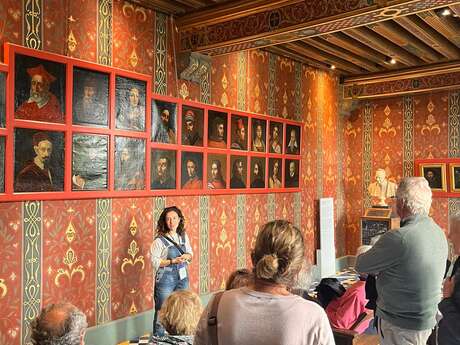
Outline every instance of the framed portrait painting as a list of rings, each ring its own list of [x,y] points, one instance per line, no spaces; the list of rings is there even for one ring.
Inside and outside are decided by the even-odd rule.
[[[60,123],[64,123],[66,86],[66,68],[65,64],[24,55],[15,54],[14,99],[15,118],[19,119]]]
[[[252,151],[259,152],[266,152],[266,121],[261,119],[253,118],[251,122],[252,128],[252,143],[251,147]]]
[[[226,156],[219,154],[209,154],[207,161],[207,173],[208,189],[226,189],[226,180],[225,182],[226,174]]]
[[[146,83],[145,81],[128,78],[120,76],[116,76],[115,83],[115,103],[116,117],[115,126],[117,129],[121,129],[137,131],[145,131],[146,103]]]
[[[107,190],[108,182],[108,136],[104,135],[80,134],[74,134],[72,140],[72,190]]]
[[[272,153],[282,154],[283,138],[283,123],[275,122],[270,121],[269,142],[269,152]]]
[[[265,188],[265,158],[261,157],[251,157],[251,163],[250,161],[251,166],[250,179],[250,187],[253,188]]]
[[[176,131],[177,105],[176,103],[157,100],[153,99],[152,102],[152,141],[160,143],[176,144],[177,141],[176,136]]]
[[[232,155],[230,158],[231,173],[230,176],[230,189],[241,189],[246,188],[247,174],[247,156],[236,156]]]
[[[182,132],[181,145],[198,146],[203,146],[203,132],[204,114],[204,110],[199,108],[191,107],[184,105],[182,108]]]
[[[277,158],[270,158],[269,161],[269,168],[268,187],[272,189],[282,188],[281,175],[282,177],[282,160]]]
[[[212,110],[208,110],[208,147],[224,149],[228,148],[227,147],[227,114],[225,113]]]
[[[425,177],[432,191],[447,191],[446,174],[446,163],[420,163],[420,172],[421,176]]]
[[[182,189],[203,189],[203,153],[197,152],[182,152],[181,163],[181,183]]]
[[[172,150],[163,150],[153,149],[151,152],[151,189],[176,189],[176,151]]]
[[[73,71],[73,98],[72,103],[73,112],[72,116],[74,124],[80,125],[101,126],[108,127],[109,92],[109,75],[104,73],[89,70],[75,67]]]
[[[460,192],[460,163],[451,163],[450,165],[449,163],[450,175],[450,191],[453,192]]]
[[[0,72],[0,126],[1,128],[5,128],[6,123],[5,118],[6,120],[6,74],[2,72]]]
[[[233,115],[231,119],[231,149],[242,150],[247,150],[247,145],[248,137],[247,139],[248,129],[248,117],[237,116]]]
[[[0,138],[0,193],[4,193],[5,191],[5,151],[6,139],[3,135]]]
[[[296,155],[300,154],[300,126],[293,125],[287,124],[286,127],[285,149],[285,153],[288,154]]]
[[[115,139],[115,190],[143,190],[145,187],[145,140],[143,139],[132,138],[117,136]]]
[[[63,191],[64,177],[64,133],[31,129],[15,128],[14,157],[14,177],[15,175],[14,188],[14,192],[42,192]]]
[[[285,180],[284,183],[285,188],[292,188],[299,187],[299,160],[295,160],[287,159],[285,162],[285,172],[284,176]]]

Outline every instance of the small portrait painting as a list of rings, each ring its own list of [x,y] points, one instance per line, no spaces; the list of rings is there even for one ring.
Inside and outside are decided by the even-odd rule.
[[[108,182],[108,139],[107,135],[73,134],[72,143],[72,190],[107,190]]]
[[[176,122],[177,104],[169,102],[157,100],[152,100],[152,140],[159,143],[163,143],[176,144],[177,141],[176,136]]]
[[[80,125],[101,126],[108,127],[109,91],[109,75],[104,73],[97,72],[85,69],[75,67],[73,73],[73,95],[72,106],[73,112],[72,116],[74,124]]]
[[[216,111],[210,110],[208,112],[208,146],[213,148],[217,148],[226,149],[227,147],[227,115],[228,114]]]
[[[217,154],[209,154],[207,161],[207,173],[208,189],[226,189],[226,183],[225,179],[226,175],[226,156]]]
[[[64,134],[61,132],[55,132],[32,129],[15,128],[15,158],[14,167],[15,171],[14,192],[39,192],[62,191],[64,182]]]
[[[121,129],[137,131],[145,131],[146,93],[146,82],[144,81],[117,76],[115,82],[115,99],[116,121],[116,128]]]
[[[203,154],[198,152],[182,152],[181,177],[181,183],[182,189],[203,189]]]
[[[266,152],[266,121],[261,119],[253,118],[251,124],[252,122],[252,151],[259,152]]]
[[[283,136],[283,125],[282,123],[274,122],[270,121],[269,142],[269,152],[272,153],[282,154]]]
[[[265,158],[257,157],[251,157],[251,171],[250,180],[251,182],[250,187],[253,188],[265,188]]]
[[[297,160],[293,160],[287,159],[285,162],[285,182],[284,187],[289,188],[299,187],[299,161]]]
[[[0,72],[0,127],[5,129],[6,121],[6,74],[2,72]]]
[[[0,193],[4,193],[5,189],[5,143],[5,137],[1,136],[3,137],[0,137]]]
[[[243,150],[247,150],[247,146],[248,122],[248,118],[244,117],[236,116],[232,116],[231,123],[231,149]]]
[[[14,98],[15,106],[15,117],[19,119],[63,123],[65,110],[66,78],[66,67],[64,64],[19,54],[15,54],[15,74],[14,78],[15,86],[15,94]]]
[[[203,146],[203,126],[204,120],[203,109],[195,108],[183,105],[182,110],[182,145],[197,146]]]
[[[290,124],[286,125],[286,138],[285,143],[286,141],[285,152],[287,154],[296,154],[294,155],[300,154],[300,127],[295,125],[288,125]]]
[[[153,149],[151,153],[151,189],[176,189],[176,151],[172,150],[163,150]]]
[[[427,180],[430,187],[433,191],[447,191],[446,182],[446,164],[440,163],[433,164],[431,163],[428,164],[423,162],[420,166],[420,172],[423,177]]]
[[[243,156],[233,156],[233,154],[230,158],[230,164],[232,168],[231,172],[230,185],[230,189],[239,189],[246,188],[247,174],[247,157]]]
[[[450,169],[450,176],[451,180],[450,184],[450,188],[452,192],[460,192],[460,163],[452,163],[449,165]]]
[[[145,140],[141,139],[124,137],[115,137],[115,190],[143,190],[145,187]]]
[[[269,173],[268,184],[269,188],[274,188],[272,189],[280,188],[282,187],[281,176],[282,163],[281,159],[271,158],[269,160]]]

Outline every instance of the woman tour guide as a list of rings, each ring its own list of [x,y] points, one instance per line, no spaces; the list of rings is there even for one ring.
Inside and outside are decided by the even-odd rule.
[[[180,209],[175,206],[171,206],[164,209],[159,218],[156,229],[157,233],[151,249],[151,253],[153,268],[155,275],[155,284],[154,291],[155,311],[153,327],[153,333],[157,336],[163,336],[165,331],[158,319],[158,313],[163,303],[170,294],[174,291],[187,289],[189,286],[189,280],[187,267],[193,256],[192,248],[184,227],[184,217]]]

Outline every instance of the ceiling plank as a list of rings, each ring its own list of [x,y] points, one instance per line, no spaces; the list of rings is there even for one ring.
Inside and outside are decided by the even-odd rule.
[[[377,72],[381,70],[374,62],[370,61],[363,57],[341,47],[333,44],[319,37],[313,38],[308,38],[302,41],[313,46],[330,54],[335,55],[345,60],[348,60],[352,63],[370,72]]]
[[[384,37],[397,44],[416,56],[418,56],[426,62],[437,62],[444,57],[436,51],[427,45],[409,32],[393,21],[387,21],[369,25],[369,28]]]
[[[425,22],[438,32],[440,33],[451,42],[457,46],[460,46],[460,20],[452,16],[440,16],[434,11],[428,11],[417,14]]]
[[[449,6],[452,11],[453,11],[455,15],[460,16],[460,4],[454,4]]]
[[[330,65],[332,64],[341,69],[349,72],[352,74],[361,74],[366,72],[365,70],[354,64],[345,60],[328,53],[324,52],[317,48],[304,42],[293,42],[287,43],[284,46],[298,53]]]
[[[415,56],[384,37],[376,33],[370,29],[366,27],[360,27],[345,31],[345,34],[349,35],[355,39],[360,41],[368,46],[373,49],[378,50],[390,57],[395,58],[399,62],[409,66],[418,65],[424,61]]]
[[[421,39],[427,44],[442,54],[450,59],[460,59],[460,49],[453,44],[443,36],[417,16],[409,16],[407,17],[400,17],[395,19],[397,22],[399,24],[412,33]]]
[[[364,57],[373,62],[387,69],[395,68],[395,65],[388,65],[385,61],[386,56],[378,51],[371,49],[367,46],[356,40],[340,32],[335,33],[321,36],[321,38],[325,40],[338,46],[344,47],[346,49],[353,52],[358,55]]]
[[[190,10],[191,9],[183,6],[182,6],[175,2],[168,0],[136,0],[136,2],[135,3],[147,8],[154,10],[158,10],[158,11],[167,13],[168,14],[179,14],[184,13],[188,10]]]

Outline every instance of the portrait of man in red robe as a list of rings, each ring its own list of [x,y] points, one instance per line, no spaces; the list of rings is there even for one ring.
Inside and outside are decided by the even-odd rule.
[[[40,64],[34,67],[27,68],[27,73],[30,78],[30,87],[29,96],[16,110],[15,117],[19,119],[52,122],[64,122],[64,118],[58,98],[50,91],[50,85],[56,81],[56,77],[49,73],[42,64]]]
[[[210,158],[210,164],[208,168],[208,189],[225,189],[226,187],[226,183],[224,179],[224,176],[225,170],[222,166],[222,160],[226,159],[225,158],[219,159],[214,159]]]

